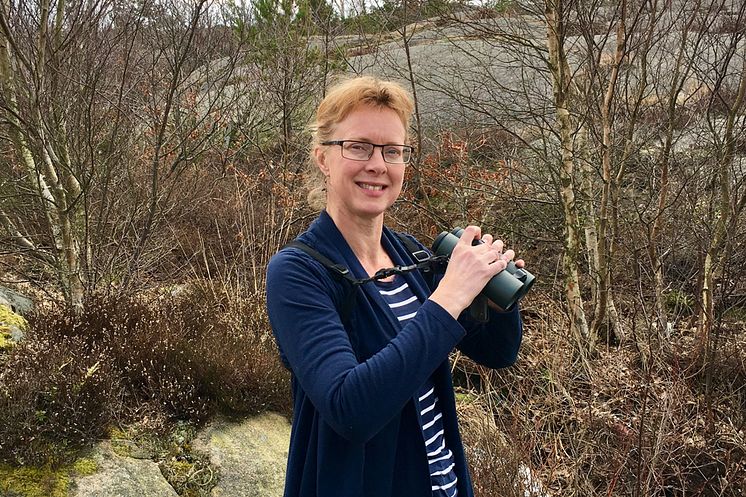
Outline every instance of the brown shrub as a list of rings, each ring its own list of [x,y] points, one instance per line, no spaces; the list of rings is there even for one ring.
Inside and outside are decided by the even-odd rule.
[[[453,377],[488,409],[461,417],[464,439],[478,496],[514,496],[514,482],[522,480],[521,467],[529,468],[533,477],[542,481],[542,495],[567,497],[620,496],[741,496],[746,484],[746,444],[743,439],[744,415],[744,352],[746,339],[742,331],[728,335],[723,331],[719,352],[710,369],[703,367],[696,339],[683,329],[671,335],[672,352],[660,352],[646,363],[640,360],[640,352],[634,346],[600,349],[598,355],[590,360],[590,378],[575,357],[561,307],[542,296],[540,312],[527,303],[524,313],[525,337],[517,364],[500,371],[486,369],[459,357]]]
[[[281,364],[266,321],[262,294],[229,298],[227,292],[215,290],[211,292],[187,291],[178,296],[158,295],[147,298],[97,298],[89,301],[83,314],[77,315],[58,307],[45,307],[29,319],[31,331],[25,343],[14,348],[6,363],[0,366],[0,461],[23,463],[59,462],[66,455],[102,437],[107,427],[115,421],[127,423],[139,419],[145,411],[153,419],[186,420],[199,424],[217,409],[230,414],[253,413],[270,408],[289,413],[289,376]]]
[[[16,346],[7,362],[0,371],[0,462],[19,464],[68,463],[75,451],[91,444],[103,436],[112,412],[117,408],[120,388],[118,379],[106,357],[88,353],[81,340],[69,337],[58,340],[41,337]]]

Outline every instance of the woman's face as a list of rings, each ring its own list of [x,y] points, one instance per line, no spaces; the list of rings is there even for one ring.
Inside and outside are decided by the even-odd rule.
[[[342,156],[342,147],[337,144],[316,147],[315,154],[317,165],[326,177],[327,199],[327,211],[337,220],[336,216],[345,216],[349,218],[368,219],[382,215],[386,209],[392,205],[401,192],[405,168],[405,164],[392,164],[384,161],[379,147],[375,148],[370,159],[364,161],[348,159]],[[377,144],[405,144],[406,133],[404,126],[394,110],[369,106],[360,106],[337,124],[330,140],[352,140]]]

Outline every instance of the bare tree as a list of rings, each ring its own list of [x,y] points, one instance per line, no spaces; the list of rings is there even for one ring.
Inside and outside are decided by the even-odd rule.
[[[575,130],[569,107],[571,88],[571,73],[565,48],[567,4],[561,0],[546,0],[545,11],[547,31],[548,66],[552,76],[554,101],[560,138],[561,156],[560,183],[560,196],[564,214],[564,242],[563,265],[565,276],[565,292],[569,308],[571,328],[581,354],[592,352],[595,346],[595,338],[589,329],[584,312],[578,270],[578,259],[581,252],[581,246],[576,196],[574,144],[573,134]]]
[[[196,163],[221,154],[215,143],[222,143],[232,102],[225,90],[236,63],[236,47],[227,31],[211,26],[205,2],[187,3],[175,2],[140,2],[135,10],[118,2],[14,4],[5,1],[0,12],[0,77],[4,97],[0,111],[9,149],[2,155],[4,171],[7,175],[2,206],[2,226],[25,261],[52,274],[67,303],[80,310],[86,293],[116,281],[119,291],[127,291],[143,272],[154,270],[162,256],[173,248],[165,232],[156,230],[164,220],[195,205]],[[29,278],[42,284],[51,278],[30,273]]]
[[[702,270],[701,304],[702,308],[699,325],[703,343],[709,343],[714,319],[715,279],[724,266],[723,256],[728,252],[733,241],[728,232],[746,204],[746,195],[742,192],[734,196],[733,187],[739,179],[734,176],[736,157],[736,139],[746,131],[746,124],[743,115],[746,104],[746,47],[743,29],[723,29],[719,23],[725,22],[729,25],[740,26],[746,19],[746,4],[741,3],[735,12],[729,13],[721,2],[711,5],[704,20],[705,25],[711,32],[709,39],[713,48],[713,57],[697,65],[708,92],[707,120],[714,156],[714,168],[711,180],[715,194],[710,222],[713,227],[707,245]]]
[[[46,107],[54,90],[67,87],[58,77],[56,71],[63,62],[62,51],[69,40],[64,40],[62,34],[66,30],[64,14],[66,5],[63,1],[52,10],[51,2],[44,0],[37,5],[11,4],[10,0],[5,0],[0,7],[0,83],[4,95],[3,113],[16,158],[22,163],[21,168],[14,168],[26,182],[26,188],[19,191],[33,196],[44,217],[45,235],[33,236],[20,219],[13,219],[4,206],[0,211],[4,227],[19,247],[54,271],[67,301],[75,308],[82,308],[84,286],[81,271],[81,238],[82,192],[80,179],[72,168],[67,139],[67,119],[61,109],[50,109]],[[89,12],[88,25],[79,27],[72,35],[78,34],[95,23],[102,10]]]

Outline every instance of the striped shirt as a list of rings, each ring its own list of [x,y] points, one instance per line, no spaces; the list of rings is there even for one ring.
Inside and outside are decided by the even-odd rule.
[[[428,459],[433,497],[457,497],[457,477],[455,473],[455,463],[453,454],[446,446],[442,416],[442,412],[433,382],[429,378],[417,394],[414,400],[418,412]],[[396,275],[392,282],[375,281],[380,293],[402,326],[416,315],[421,303],[414,294],[402,276]]]

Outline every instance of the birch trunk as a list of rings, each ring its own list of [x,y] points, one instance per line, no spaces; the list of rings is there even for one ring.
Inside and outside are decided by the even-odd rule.
[[[720,269],[722,262],[723,247],[727,241],[728,230],[733,214],[738,211],[732,203],[731,183],[732,181],[731,172],[735,155],[735,148],[736,142],[735,129],[736,121],[741,115],[746,94],[746,69],[742,67],[740,80],[735,101],[729,110],[723,135],[723,151],[719,158],[717,177],[719,189],[718,211],[714,229],[705,257],[703,268],[703,283],[701,292],[702,312],[699,324],[699,332],[702,343],[705,348],[709,341],[714,319],[714,283],[715,273]],[[746,59],[746,45],[742,50],[742,61]],[[741,204],[743,199],[736,203]]]
[[[7,230],[14,232],[16,241],[25,248],[33,247],[37,258],[51,263],[59,281],[65,300],[77,311],[82,310],[85,289],[80,267],[78,223],[82,210],[82,205],[78,200],[81,194],[81,187],[69,168],[69,163],[63,169],[48,136],[46,124],[43,120],[39,95],[45,84],[49,27],[50,1],[46,0],[40,4],[40,19],[36,41],[36,56],[34,60],[28,60],[14,50],[15,44],[9,31],[7,22],[3,22],[0,32],[0,84],[5,95],[9,112],[5,112],[13,145],[32,183],[49,228],[49,235],[54,247],[51,257],[41,252],[41,244],[19,231],[7,215],[0,217]],[[21,90],[28,92],[33,106],[30,119],[23,122],[19,119],[18,94]],[[18,86],[24,78],[15,76],[16,70],[30,69],[33,85],[23,89]],[[58,11],[53,28],[58,42],[65,4],[62,0],[57,6]],[[67,159],[66,143],[59,143],[57,148]],[[3,12],[9,12],[10,4],[8,0],[3,0]],[[64,170],[61,177],[57,172]]]
[[[564,46],[564,23],[561,13],[561,0],[548,0],[545,4],[545,11],[547,26],[547,42],[549,54],[549,67],[552,76],[554,104],[556,110],[561,149],[560,194],[564,217],[564,243],[563,266],[565,277],[565,293],[568,304],[571,330],[581,356],[586,359],[595,349],[595,339],[590,333],[583,307],[583,300],[580,290],[578,264],[581,248],[579,222],[575,197],[573,143],[573,129],[572,120],[568,107],[568,100],[571,77]]]

